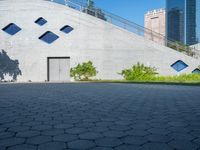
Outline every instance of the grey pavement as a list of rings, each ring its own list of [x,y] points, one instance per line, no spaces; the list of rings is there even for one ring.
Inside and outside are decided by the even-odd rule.
[[[95,83],[73,84],[0,84],[0,150],[200,150],[200,86],[161,85],[141,84],[127,84]]]

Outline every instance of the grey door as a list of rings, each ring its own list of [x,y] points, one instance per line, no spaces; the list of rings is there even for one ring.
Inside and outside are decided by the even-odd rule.
[[[59,82],[63,82],[70,81],[70,58],[68,57],[52,57],[48,58],[48,81]]]

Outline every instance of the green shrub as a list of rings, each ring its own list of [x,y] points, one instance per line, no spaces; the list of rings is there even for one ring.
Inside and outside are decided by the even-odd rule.
[[[125,80],[132,80],[130,81],[139,80],[137,81],[142,80],[152,80],[157,74],[156,69],[151,67],[144,66],[143,64],[137,63],[137,64],[132,66],[132,68],[123,70],[122,71],[120,74],[124,77]]]
[[[70,72],[70,76],[74,78],[75,80],[80,81],[87,81],[91,79],[89,78],[96,76],[97,72],[96,68],[94,67],[92,62],[90,61],[86,62],[81,63],[83,64],[78,64],[76,67],[72,68],[71,68]]]
[[[155,81],[166,82],[200,82],[200,74],[180,74],[182,75],[170,76],[158,76],[154,79]]]

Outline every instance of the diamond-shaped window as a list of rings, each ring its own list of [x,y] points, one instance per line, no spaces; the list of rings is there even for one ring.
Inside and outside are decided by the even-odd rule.
[[[46,21],[45,19],[41,17],[39,18],[34,22],[37,24],[41,26],[42,26],[47,23],[47,19]]]
[[[196,68],[196,69],[191,72],[194,74],[200,74],[200,69]]]
[[[73,29],[71,26],[67,25],[63,27],[59,30],[67,34],[71,32]]]
[[[181,60],[176,61],[173,65],[172,63],[171,67],[177,71],[178,72],[179,72],[188,67],[188,65]]]
[[[3,30],[3,31],[11,35],[15,35],[17,33],[22,29],[16,25],[17,24],[11,23],[9,24],[1,30]]]
[[[39,39],[49,44],[53,43],[53,42],[59,38],[59,36],[58,36],[52,32],[50,31],[45,32],[43,35],[42,34],[39,38]]]

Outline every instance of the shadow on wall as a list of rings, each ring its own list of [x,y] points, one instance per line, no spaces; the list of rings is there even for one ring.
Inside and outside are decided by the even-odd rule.
[[[11,79],[15,81],[17,80],[17,76],[20,75],[22,75],[21,70],[19,68],[19,64],[18,60],[12,60],[3,49],[1,52],[0,50],[0,81],[4,80],[5,79],[5,75],[8,75],[13,78]]]

